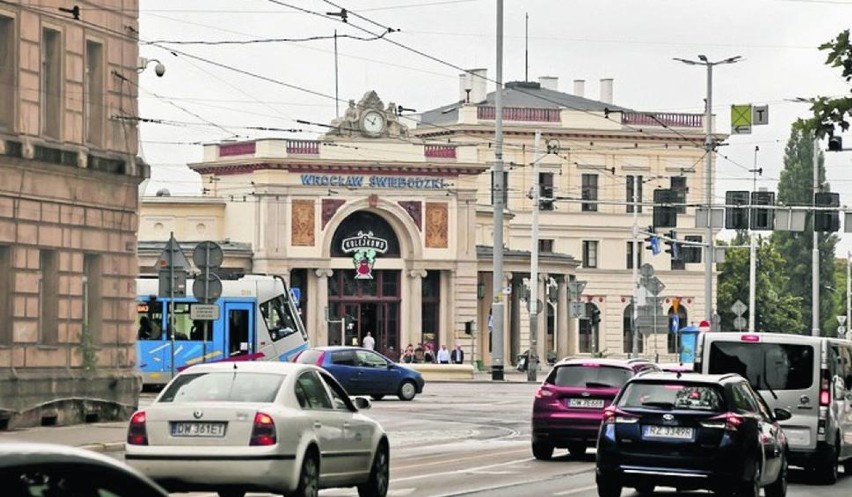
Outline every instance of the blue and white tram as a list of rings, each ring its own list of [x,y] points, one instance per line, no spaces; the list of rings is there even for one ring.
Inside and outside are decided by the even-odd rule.
[[[158,297],[159,285],[158,279],[137,278],[137,361],[145,385],[165,385],[171,378],[173,373],[200,362],[254,360],[275,360],[286,361],[309,346],[307,332],[285,282],[279,276],[259,275],[246,275],[234,280],[222,280],[222,294],[215,303],[218,307],[218,319],[206,321],[192,319],[192,306],[200,303],[192,296],[174,298],[174,333],[168,333],[170,320],[170,298]],[[186,288],[192,288],[193,281],[189,279]]]

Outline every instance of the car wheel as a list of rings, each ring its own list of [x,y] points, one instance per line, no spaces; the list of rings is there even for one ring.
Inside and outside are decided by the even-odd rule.
[[[575,458],[579,458],[583,457],[586,453],[587,448],[585,444],[581,443],[573,443],[568,446],[568,450],[571,456]]]
[[[738,486],[735,493],[736,497],[760,497],[760,477],[758,465],[754,462],[754,468],[751,475],[748,479],[741,481]]]
[[[358,491],[359,497],[386,497],[389,485],[389,456],[387,447],[382,443],[377,449],[367,483],[358,486]]]
[[[536,440],[533,440],[532,445],[532,452],[535,458],[539,460],[551,460],[554,448],[552,444]]]
[[[293,495],[296,497],[318,497],[319,483],[319,462],[318,457],[315,451],[311,450],[305,456],[299,476],[298,487]]]
[[[370,396],[376,401],[379,401],[383,399],[385,395],[381,394],[375,394]]]
[[[642,496],[648,496],[654,494],[655,486],[653,485],[642,485],[635,488],[638,494]]]
[[[788,478],[788,464],[785,456],[784,458],[776,480],[765,488],[765,493],[766,497],[786,497]]]
[[[816,466],[816,476],[818,483],[829,485],[835,484],[839,477],[839,457],[838,448],[834,445],[826,455],[826,459],[825,464],[819,465]]]
[[[416,385],[411,381],[404,381],[399,388],[398,396],[400,400],[406,401],[410,401],[415,398],[416,392]]]
[[[622,485],[617,481],[605,481],[597,480],[597,492],[599,497],[620,497],[622,490]]]

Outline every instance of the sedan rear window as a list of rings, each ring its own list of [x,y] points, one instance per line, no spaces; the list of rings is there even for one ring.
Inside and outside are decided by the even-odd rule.
[[[717,412],[722,412],[725,404],[719,388],[712,385],[681,383],[633,382],[626,387],[617,405],[621,407],[638,407],[662,409],[695,410]]]
[[[278,374],[238,372],[199,373],[178,375],[173,382],[168,385],[158,402],[193,402],[216,401],[243,402],[259,402],[266,403],[273,402],[285,375]]]
[[[561,387],[602,388],[621,388],[633,375],[632,371],[625,368],[605,366],[575,365],[567,365],[556,368],[549,376],[546,382]]]

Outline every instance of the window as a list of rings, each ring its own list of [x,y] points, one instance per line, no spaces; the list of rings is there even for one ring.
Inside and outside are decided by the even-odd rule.
[[[355,410],[351,403],[346,393],[338,383],[326,372],[320,373],[320,377],[330,395],[334,409],[348,411]]]
[[[699,245],[683,245],[681,248],[681,257],[685,263],[702,263],[702,255],[703,247]],[[702,243],[702,236],[698,235],[686,235],[684,238],[686,242]]]
[[[270,300],[262,303],[259,306],[263,318],[272,340],[276,341],[293,334],[298,331],[298,327],[292,314],[286,298],[282,295],[278,295]]]
[[[97,42],[86,40],[86,68],[84,85],[85,99],[85,120],[86,142],[96,145],[103,145],[103,124],[105,120],[104,92],[103,45]]]
[[[197,402],[216,401],[239,402],[266,403],[273,402],[285,377],[283,374],[277,374],[233,371],[178,375],[163,393],[157,402]]]
[[[674,259],[671,260],[671,270],[684,270],[686,269],[684,260],[681,256],[681,258],[676,260]]]
[[[733,406],[736,413],[741,414],[753,414],[758,412],[757,404],[751,396],[744,382],[733,386],[731,390]]]
[[[725,405],[723,395],[718,387],[713,385],[703,384],[648,382],[634,382],[626,386],[618,403],[618,407],[640,407],[664,409],[693,410],[720,412],[724,410]]]
[[[439,335],[440,321],[440,271],[428,271],[426,278],[422,278],[422,286],[421,295],[422,303],[421,326],[421,335],[420,342],[424,344],[431,343],[434,350],[437,345],[436,340]]]
[[[584,268],[598,268],[598,241],[583,241],[583,257],[582,262]]]
[[[594,174],[582,174],[582,187],[581,192],[582,200],[596,201],[598,198],[598,175]],[[598,212],[597,203],[581,203],[581,211],[586,212]]]
[[[342,350],[340,351],[335,351],[331,353],[331,360],[333,364],[341,366],[358,366],[358,362],[354,350]],[[307,350],[306,353],[299,356],[299,362],[307,364],[315,364],[318,358],[321,357],[322,352],[317,351],[314,358],[306,357],[304,361],[302,360],[302,356],[308,352]]]
[[[627,201],[626,210],[627,213],[634,213],[634,208],[633,204],[634,200],[634,186],[636,186],[636,192],[637,212],[642,214],[643,186],[643,176],[636,176],[628,175],[626,178],[626,203]],[[638,185],[635,184],[638,180]]]
[[[552,211],[554,208],[553,200],[554,194],[554,173],[539,173],[538,183],[539,181],[539,193],[540,199],[539,206],[539,210],[544,211]]]
[[[0,345],[8,345],[12,343],[12,310],[11,301],[13,292],[12,285],[13,280],[12,271],[11,248],[8,246],[0,246]]]
[[[633,308],[632,304],[626,307],[623,316],[623,351],[625,354],[632,353],[633,347]],[[638,353],[644,353],[644,337],[642,333],[636,332],[637,339]]]
[[[85,306],[86,312],[84,324],[89,334],[93,339],[95,343],[102,343],[103,300],[102,285],[102,267],[101,256],[96,254],[86,254],[84,257],[84,283],[83,281]]]
[[[386,369],[388,365],[387,361],[376,353],[362,350],[356,350],[356,355],[358,360],[358,364],[360,367],[380,369]]]
[[[769,386],[773,390],[802,390],[810,388],[813,383],[814,346],[810,345],[800,345],[764,342],[760,343],[749,343],[716,341],[711,344],[708,370],[708,374],[737,373],[744,377],[758,390],[767,390]]]
[[[553,253],[554,241],[553,239],[539,239],[539,253]]]
[[[548,376],[544,383],[551,384],[562,387],[593,388],[621,388],[633,375],[632,370],[624,368],[595,365],[591,366],[576,365],[562,366],[554,369]]]
[[[503,176],[503,194],[502,198],[504,207],[508,202],[509,174],[507,171],[504,171]],[[491,193],[491,202],[493,206],[495,203],[495,194],[497,193],[496,184],[494,177],[494,172],[492,172]]]
[[[62,71],[61,32],[44,27],[42,37],[41,112],[41,128],[44,135],[51,138],[60,139],[61,122],[62,118],[61,111]]]
[[[626,269],[633,269],[633,255],[635,249],[637,256],[637,268],[641,267],[642,263],[642,242],[638,242],[628,241],[626,244]]]
[[[12,18],[0,16],[0,130],[14,130],[14,113],[16,97],[17,65],[15,45],[15,24]]]
[[[677,203],[681,204],[685,204],[688,191],[687,182],[687,178],[684,176],[675,176],[670,178],[670,189],[674,191],[675,193]],[[686,209],[685,205],[681,205],[676,208],[678,213],[685,213]]]
[[[58,255],[55,250],[41,250],[40,255],[39,315],[40,343],[44,345],[55,345],[58,341],[58,310],[59,278]]]
[[[303,374],[298,378],[296,387],[297,395],[297,399],[302,394],[305,404],[302,406],[311,409],[332,409],[332,404],[325,386],[315,372],[311,371]],[[304,401],[300,398],[300,405]]]
[[[152,299],[145,302],[137,302],[138,326],[138,332],[137,336],[139,340],[162,340],[166,338],[162,332],[163,312],[163,302],[155,299]]]

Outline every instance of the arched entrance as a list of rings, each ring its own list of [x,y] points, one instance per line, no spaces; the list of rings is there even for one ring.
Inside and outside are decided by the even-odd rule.
[[[351,263],[351,268],[335,270],[328,283],[328,301],[330,314],[344,320],[344,343],[348,345],[361,345],[368,331],[375,340],[375,349],[397,360],[399,351],[401,286],[401,271],[397,269],[382,269],[381,260],[400,258],[400,245],[397,235],[389,223],[379,215],[369,211],[359,211],[351,214],[342,221],[333,235],[330,250],[331,258],[347,258]],[[330,338],[330,345],[336,341]]]

